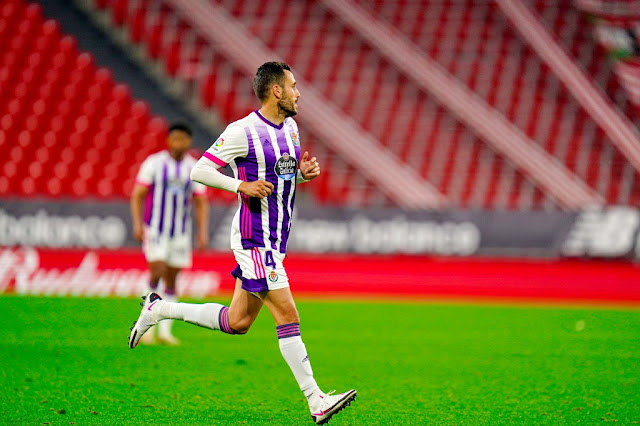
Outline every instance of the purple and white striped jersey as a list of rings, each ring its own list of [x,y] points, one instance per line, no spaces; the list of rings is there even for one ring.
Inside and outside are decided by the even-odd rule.
[[[290,229],[298,175],[298,164],[300,157],[300,143],[297,124],[292,118],[288,118],[279,126],[266,120],[257,110],[244,118],[229,125],[203,156],[223,167],[229,164],[236,178],[245,181],[267,180],[275,186],[271,195],[263,199],[255,198],[240,193],[238,199],[239,207],[234,217],[231,229],[231,249],[268,248],[285,253]]]
[[[146,199],[144,211],[144,221],[152,235],[156,237],[165,236],[172,237],[191,233],[192,222],[191,215],[193,195],[206,195],[206,186],[190,180],[190,172],[197,160],[186,154],[181,161],[176,161],[166,149],[151,155],[143,162],[136,178],[136,184],[147,186],[149,190]]]

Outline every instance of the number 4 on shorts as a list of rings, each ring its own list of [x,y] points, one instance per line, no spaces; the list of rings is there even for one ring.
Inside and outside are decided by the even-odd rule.
[[[273,257],[272,251],[266,251],[265,254],[265,265],[266,265],[274,269],[276,268],[276,264]]]

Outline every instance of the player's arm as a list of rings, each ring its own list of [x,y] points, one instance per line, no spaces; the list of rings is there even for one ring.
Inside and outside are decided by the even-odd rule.
[[[245,157],[248,153],[248,143],[246,135],[243,129],[238,126],[230,125],[225,131],[203,155],[197,162],[191,172],[191,179],[204,185],[236,193],[240,192],[252,197],[263,198],[271,194],[274,188],[270,182],[260,180],[253,182],[247,182],[231,177],[225,175],[217,170],[218,168],[225,167],[228,163],[237,158]]]
[[[208,234],[209,212],[206,191],[199,193],[195,193],[193,198],[195,219],[197,227],[197,237],[196,235],[197,247],[200,249],[206,249],[208,245]]]
[[[143,230],[142,213],[144,200],[149,191],[148,187],[137,182],[134,186],[130,200],[130,208],[133,226],[133,236],[137,241],[141,242],[143,238]]]
[[[207,158],[203,156],[198,161],[191,172],[191,179],[204,185],[236,193],[240,192],[252,197],[263,198],[271,194],[274,188],[272,183],[262,180],[248,182],[233,178],[225,175],[217,170],[220,166]]]

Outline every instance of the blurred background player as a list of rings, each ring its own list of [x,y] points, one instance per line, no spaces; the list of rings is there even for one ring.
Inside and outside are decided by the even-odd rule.
[[[162,279],[164,286],[162,293],[165,300],[177,301],[176,280],[181,269],[190,267],[192,260],[192,204],[194,208],[197,227],[197,248],[206,248],[208,241],[208,210],[205,186],[191,180],[190,173],[197,160],[187,153],[192,143],[192,129],[184,123],[174,123],[169,128],[167,140],[168,149],[150,155],[142,164],[138,173],[131,197],[130,204],[134,236],[137,241],[142,242],[143,251],[150,271],[149,290],[160,291],[159,284]],[[158,327],[158,343],[174,345],[180,343],[171,333],[172,321],[163,321]],[[146,335],[143,343],[150,344],[155,342],[153,330]]]
[[[265,304],[275,320],[280,350],[307,400],[313,421],[318,424],[325,424],[335,414],[350,404],[357,397],[354,388],[342,394],[323,393],[317,385],[300,331],[300,319],[289,285],[288,277],[283,265],[291,222],[297,184],[316,178],[321,172],[315,157],[309,159],[308,152],[301,153],[297,124],[291,117],[297,113],[299,94],[295,79],[287,64],[279,62],[268,62],[259,67],[254,79],[254,91],[261,104],[260,109],[231,124],[204,154],[192,171],[192,178],[209,186],[239,193],[239,207],[233,220],[231,231],[231,244],[237,264],[232,274],[236,279],[235,291],[229,307],[214,303],[200,304],[172,303],[151,292],[145,298],[140,316],[131,329],[128,345],[133,349],[148,329],[156,323],[162,324],[168,319],[178,319],[229,334],[246,334]],[[236,178],[226,176],[216,170],[229,164]]]

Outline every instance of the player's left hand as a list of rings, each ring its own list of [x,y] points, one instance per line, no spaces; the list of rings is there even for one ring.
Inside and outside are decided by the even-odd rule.
[[[312,157],[309,161],[309,155],[307,151],[305,151],[301,159],[300,164],[300,169],[302,176],[305,180],[311,180],[319,176],[320,172],[320,166],[316,158],[317,157]]]

